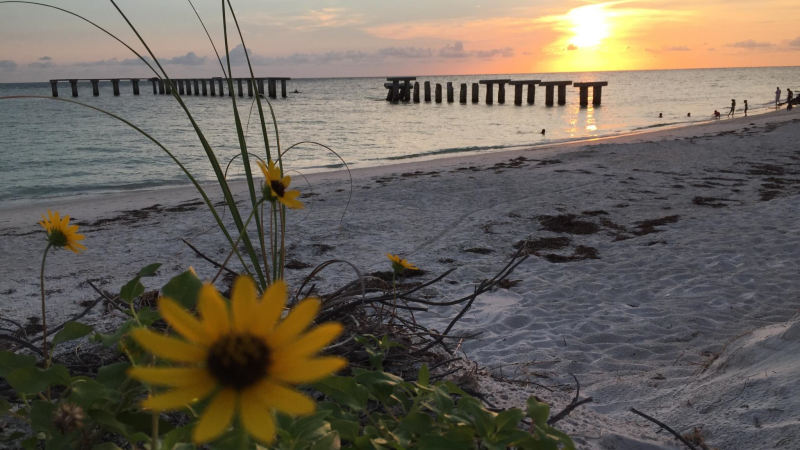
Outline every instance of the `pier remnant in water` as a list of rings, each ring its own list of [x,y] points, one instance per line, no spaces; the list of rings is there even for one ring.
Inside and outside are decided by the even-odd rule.
[[[535,101],[535,86],[541,82],[541,80],[517,80],[509,82],[509,84],[515,86],[515,99],[514,101],[515,105],[522,105],[522,97],[523,87],[527,86],[528,91],[527,96],[527,103],[532,105]]]
[[[494,79],[492,80],[479,80],[479,84],[484,84],[487,86],[486,97],[486,104],[493,104],[494,99],[493,96],[493,84],[499,84],[498,95],[498,99],[499,103],[504,103],[505,99],[505,84],[511,81],[510,79]]]
[[[460,103],[462,104],[466,104],[467,102],[467,84],[465,83],[461,83],[460,88]]]
[[[416,80],[416,77],[387,77],[387,81],[391,82],[393,86],[392,89],[392,102],[397,102],[401,100],[406,101],[410,101],[410,91],[411,87],[410,82]],[[403,87],[405,94],[404,96],[400,96],[400,82],[403,82]]]
[[[413,91],[413,99],[414,103],[419,103],[420,101],[420,96],[419,91],[420,87],[419,82],[415,81]]]
[[[111,82],[112,82],[113,90],[113,94],[114,96],[118,96],[120,95],[119,86],[119,80],[117,79],[112,79]]]
[[[430,83],[431,82],[428,81],[424,82],[424,91],[425,89],[424,96],[424,101],[426,102],[430,102],[431,100],[431,94]]]
[[[438,83],[436,84],[435,93],[435,102],[437,103],[441,103],[442,101],[442,85]]]
[[[447,82],[447,102],[449,103],[453,103],[454,101],[454,90],[452,82]]]
[[[92,84],[93,96],[99,96],[99,80],[95,80],[90,80],[91,84]]]
[[[538,83],[546,88],[545,93],[545,106],[553,106],[554,102],[554,89],[557,85],[558,89],[558,104],[562,105],[566,104],[566,86],[572,85],[572,81],[545,81]]]
[[[608,81],[600,81],[596,82],[584,82],[574,83],[575,87],[579,88],[579,96],[580,106],[588,106],[588,90],[590,86],[592,89],[593,105],[597,106],[601,104],[602,92],[602,87],[608,85]]]
[[[479,101],[479,83],[472,83],[472,103],[478,103]]]

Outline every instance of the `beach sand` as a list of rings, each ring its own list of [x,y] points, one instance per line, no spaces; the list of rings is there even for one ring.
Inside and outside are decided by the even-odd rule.
[[[346,172],[315,174],[295,178],[292,185],[303,191],[308,210],[289,213],[288,259],[313,266],[332,258],[352,261],[365,273],[389,269],[384,252],[400,253],[425,271],[425,280],[456,266],[457,270],[423,294],[449,299],[471,292],[477,282],[495,275],[525,239],[531,256],[510,276],[509,287],[482,295],[456,327],[459,333],[483,332],[461,346],[465,355],[484,369],[478,385],[498,404],[520,406],[529,393],[554,402],[558,411],[572,396],[559,389],[580,380],[582,394],[595,400],[558,424],[583,448],[630,449],[682,448],[652,424],[628,412],[630,406],[649,413],[683,433],[699,427],[711,446],[725,449],[800,448],[800,299],[800,145],[800,115],[783,112],[579,143],[353,170],[353,198],[342,220],[351,185]],[[36,223],[48,206],[70,215],[81,227],[89,252],[76,256],[62,251],[48,257],[49,322],[57,323],[82,310],[79,302],[96,298],[86,279],[114,292],[147,263],[164,263],[157,275],[144,281],[153,290],[190,265],[204,278],[212,278],[217,270],[180,241],[186,239],[213,259],[223,260],[229,248],[194,188],[186,187],[0,209],[0,247],[4,277],[0,281],[0,315],[23,322],[39,310],[38,270],[45,237]],[[314,281],[319,292],[328,292],[354,279],[352,270],[343,265],[327,268]],[[444,329],[457,309],[439,308],[416,316],[432,328]],[[82,319],[102,329],[113,327],[115,314],[97,310]],[[286,270],[290,284],[304,278],[312,269]],[[497,378],[527,379],[548,387],[499,382]],[[235,183],[236,198],[247,199],[243,183]],[[216,203],[219,193],[209,189]]]

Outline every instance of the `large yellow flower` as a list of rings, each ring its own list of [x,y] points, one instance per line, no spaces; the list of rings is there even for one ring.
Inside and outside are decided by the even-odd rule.
[[[272,202],[277,201],[292,209],[304,209],[304,205],[297,198],[301,193],[297,190],[287,190],[291,182],[291,177],[287,176],[281,177],[280,169],[275,165],[273,161],[269,161],[268,167],[261,161],[257,162],[265,177],[265,184],[264,193],[268,200]]]
[[[404,259],[401,259],[399,255],[394,255],[387,253],[386,256],[390,259],[393,271],[398,274],[402,274],[406,270],[419,270],[416,266]]]
[[[46,230],[48,242],[53,246],[60,248],[66,248],[77,254],[86,249],[86,247],[78,242],[86,237],[77,233],[79,226],[75,225],[69,226],[70,216],[68,215],[61,217],[58,211],[52,212],[48,208],[48,217],[42,216],[43,221],[37,222]]]
[[[343,331],[339,323],[325,323],[306,332],[321,305],[317,299],[302,300],[283,320],[279,320],[287,299],[287,286],[282,280],[274,283],[258,301],[255,283],[248,277],[241,276],[235,281],[229,307],[213,285],[205,283],[198,295],[199,320],[170,298],[159,299],[159,309],[166,322],[185,339],[181,340],[142,328],[132,331],[133,338],[153,355],[178,364],[172,367],[133,367],[129,376],[149,384],[172,387],[170,391],[152,396],[143,402],[144,408],[160,411],[178,409],[203,399],[211,398],[193,432],[193,439],[197,444],[214,440],[228,430],[235,415],[248,434],[263,443],[270,443],[275,437],[274,411],[278,410],[291,415],[306,415],[316,410],[314,401],[290,386],[320,380],[342,369],[347,364],[344,359],[336,357],[316,357],[317,353],[336,338]]]

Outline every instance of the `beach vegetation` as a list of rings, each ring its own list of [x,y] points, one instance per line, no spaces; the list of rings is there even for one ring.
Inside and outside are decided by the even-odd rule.
[[[457,322],[471,307],[476,298],[501,283],[527,256],[516,255],[495,277],[479,282],[471,294],[453,301],[418,299],[411,294],[442,279],[451,271],[431,280],[398,289],[394,278],[418,267],[391,253],[392,292],[378,279],[374,284],[350,261],[331,259],[319,265],[293,290],[284,282],[288,210],[303,209],[299,190],[293,190],[282,157],[299,143],[282,150],[276,118],[269,100],[261,92],[254,99],[264,146],[262,157],[249,148],[234,96],[229,97],[249,196],[243,205],[236,202],[221,163],[154,52],[115,1],[110,0],[150,56],[146,57],[105,29],[68,10],[32,2],[15,2],[58,10],[80,18],[114,38],[139,57],[171,90],[173,97],[186,114],[214,172],[234,228],[230,230],[202,186],[166,146],[124,118],[73,100],[45,97],[26,97],[66,102],[91,109],[126,123],[168,154],[198,190],[231,250],[223,262],[211,261],[219,270],[211,280],[203,281],[191,267],[173,278],[158,291],[147,291],[145,281],[163,267],[158,262],[145,266],[115,294],[88,283],[101,297],[78,316],[46,331],[45,259],[51,248],[65,248],[77,253],[86,249],[69,216],[49,212],[42,222],[48,242],[43,254],[41,275],[43,335],[41,339],[12,338],[15,348],[0,352],[0,380],[9,387],[0,394],[0,415],[10,416],[15,424],[0,436],[0,443],[27,449],[161,450],[210,449],[356,449],[360,450],[460,448],[574,449],[571,438],[552,427],[549,406],[530,397],[525,408],[493,409],[433,370],[450,362],[454,352],[444,342]],[[433,333],[397,311],[425,311],[428,306],[460,306],[460,310],[445,331]],[[337,265],[352,269],[357,279],[333,293],[320,296],[305,286],[324,269]],[[100,302],[125,317],[112,329],[97,329],[78,320]],[[229,54],[229,19],[244,47],[251,83],[257,83],[231,0],[221,0],[225,55]],[[73,358],[69,345],[94,345],[100,362],[91,364]],[[229,295],[220,293],[214,284],[223,273],[234,281]],[[223,63],[217,52],[223,76],[232,92],[231,62]],[[250,169],[253,155],[264,179]],[[235,255],[238,271],[230,268]]]

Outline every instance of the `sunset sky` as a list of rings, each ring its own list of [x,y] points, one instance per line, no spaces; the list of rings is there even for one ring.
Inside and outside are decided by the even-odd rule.
[[[232,0],[258,75],[304,77],[510,73],[800,65],[800,1],[794,0],[696,0],[587,2],[583,1],[453,0],[387,2],[370,0],[335,1],[331,0]],[[77,18],[46,8],[17,4],[0,4],[0,82],[45,81],[51,78],[149,76],[145,66],[117,42]],[[172,76],[219,76],[219,66],[205,34],[187,0],[118,0],[118,4],[134,23]],[[137,50],[144,49],[111,4],[100,0],[40,0],[76,12],[115,33]],[[194,0],[196,6],[223,58],[224,54],[220,0]],[[231,60],[237,67],[233,74],[243,74],[243,52],[238,37],[231,36]]]

